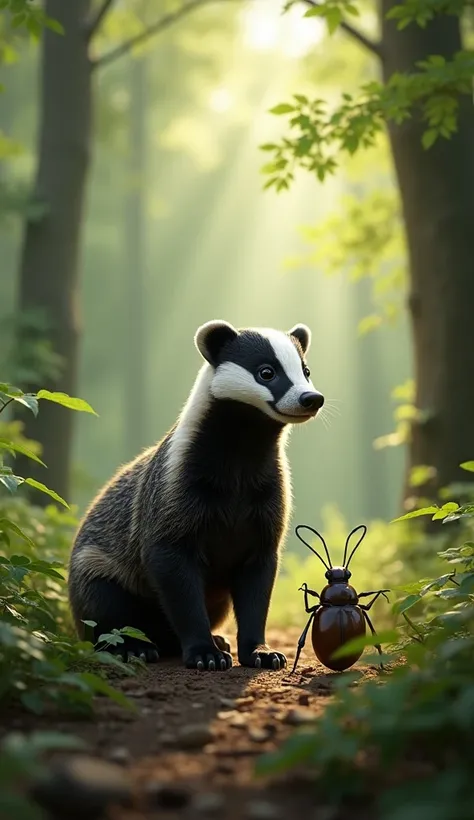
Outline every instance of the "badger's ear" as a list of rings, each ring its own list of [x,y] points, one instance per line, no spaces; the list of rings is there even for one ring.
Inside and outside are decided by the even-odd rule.
[[[239,332],[230,324],[222,320],[212,320],[199,327],[195,335],[195,344],[198,350],[205,359],[213,366],[217,364],[222,347],[228,342],[236,338]]]
[[[305,355],[308,351],[311,344],[311,331],[307,325],[301,324],[296,324],[292,329],[288,331],[289,335],[294,336],[298,340]]]

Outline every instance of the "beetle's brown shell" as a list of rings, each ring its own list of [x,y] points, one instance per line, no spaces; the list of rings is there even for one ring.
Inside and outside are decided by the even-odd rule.
[[[316,610],[312,631],[312,642],[315,654],[326,667],[335,671],[342,671],[353,665],[362,655],[363,649],[351,655],[331,660],[331,655],[346,642],[354,638],[365,635],[366,631],[365,619],[362,610],[357,606],[349,605],[347,606],[321,606]]]

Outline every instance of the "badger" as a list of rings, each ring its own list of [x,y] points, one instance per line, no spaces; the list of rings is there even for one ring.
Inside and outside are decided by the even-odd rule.
[[[233,607],[237,628],[237,656],[241,666],[276,669],[286,666],[286,655],[267,646],[265,635],[268,610],[279,565],[280,549],[286,534],[291,508],[290,474],[285,448],[290,425],[305,423],[316,416],[325,399],[313,386],[306,358],[311,342],[310,328],[300,323],[288,331],[253,328],[237,329],[225,321],[214,320],[199,327],[193,340],[204,361],[185,405],[170,431],[156,444],[122,467],[92,502],[79,525],[70,556],[68,582],[70,604],[79,636],[84,638],[86,621],[93,621],[95,646],[101,648],[100,635],[129,626],[144,633],[148,641],[126,634],[123,643],[108,648],[128,661],[135,655],[150,663],[166,657],[180,657],[187,668],[225,671],[233,665],[228,642],[213,631],[223,623]]]

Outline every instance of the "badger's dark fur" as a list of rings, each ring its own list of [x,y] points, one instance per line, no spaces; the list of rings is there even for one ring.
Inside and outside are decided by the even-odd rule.
[[[265,623],[278,566],[279,548],[285,534],[290,508],[289,472],[284,451],[285,431],[289,423],[303,422],[316,414],[324,399],[312,387],[304,358],[310,343],[310,331],[300,324],[287,333],[271,330],[236,330],[225,322],[210,322],[197,331],[195,342],[206,361],[180,417],[162,441],[122,468],[94,500],[79,528],[71,556],[69,576],[70,601],[79,634],[83,635],[84,619],[97,622],[95,636],[126,625],[141,629],[154,644],[128,638],[116,650],[142,655],[149,661],[181,653],[186,667],[225,669],[233,663],[224,641],[212,635],[233,606],[238,628],[238,657],[241,664],[277,668],[286,662],[284,656],[265,645]]]

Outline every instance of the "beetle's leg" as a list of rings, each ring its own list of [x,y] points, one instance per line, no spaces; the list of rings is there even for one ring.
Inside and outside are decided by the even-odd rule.
[[[297,651],[295,659],[293,668],[290,674],[293,674],[296,668],[301,652],[304,647],[309,629],[315,615],[315,613],[318,607],[316,605],[311,611],[310,617],[301,636],[300,636],[297,647]]]
[[[303,590],[305,598],[305,608],[307,613],[313,612],[314,608],[310,607],[308,601],[308,594],[319,599],[320,601],[320,597],[318,593],[312,590],[308,589],[307,585],[308,584],[304,583],[299,591]]]
[[[376,636],[376,632],[374,628],[366,611],[364,609],[363,611],[363,615],[367,622],[371,631],[372,635]],[[375,644],[375,646],[380,656],[381,654],[382,656],[382,649],[380,645],[381,644]],[[382,670],[384,670],[384,666],[380,661],[380,666]]]
[[[389,600],[386,594],[389,590],[381,590],[376,592],[374,591],[366,592],[358,594],[358,598],[365,597],[370,595],[374,595],[373,600],[369,604],[365,605],[360,605],[361,608],[367,611],[370,609],[380,595],[382,595],[388,602]]]

